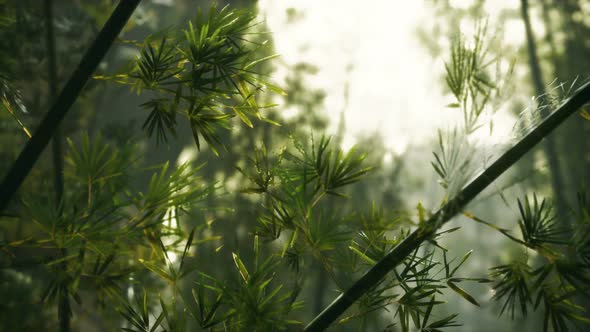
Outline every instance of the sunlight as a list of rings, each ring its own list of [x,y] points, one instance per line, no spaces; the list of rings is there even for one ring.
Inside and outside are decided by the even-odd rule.
[[[474,0],[450,0],[449,3],[453,8],[462,9],[466,9],[470,7],[474,4]]]
[[[505,25],[504,42],[507,44],[515,46],[524,44],[525,38],[525,28],[523,23],[521,19],[512,19],[507,21],[506,21]]]
[[[170,236],[162,237],[162,241],[167,251],[168,258],[170,259],[170,263],[174,263],[178,260],[178,255],[173,250],[181,250],[182,246],[177,244],[175,247],[174,244],[179,238],[177,235],[172,235]],[[163,220],[165,225],[170,231],[177,230],[179,226],[177,217],[176,212],[174,208],[169,208],[166,213]]]
[[[177,166],[180,166],[188,162],[194,161],[196,159],[197,155],[197,150],[195,146],[188,146],[183,148],[183,149],[179,155],[176,162]]]
[[[414,36],[418,20],[427,14],[423,2],[408,2],[404,11],[396,10],[396,4],[385,0],[376,0],[365,3],[328,0],[320,2],[310,1],[277,1],[261,0],[259,6],[273,34],[276,49],[281,56],[281,61],[288,66],[304,61],[318,66],[319,71],[309,82],[310,87],[323,89],[326,93],[325,109],[330,119],[338,119],[345,106],[344,93],[346,82],[350,85],[348,107],[345,111],[346,135],[343,142],[344,148],[353,146],[359,136],[379,131],[384,138],[386,147],[398,153],[404,152],[407,145],[430,135],[433,129],[454,121],[459,118],[456,113],[441,111],[441,105],[446,105],[436,81],[443,68],[426,54]],[[287,70],[280,67],[275,76],[279,83],[283,80]],[[289,20],[288,9],[293,7],[299,14]],[[338,122],[333,120],[328,131],[334,134]],[[382,8],[378,12],[373,8]]]
[[[178,262],[178,254],[174,251],[182,250],[183,246],[177,243],[179,236],[177,235],[169,235],[162,238],[164,246],[167,248],[167,254],[171,264]],[[179,226],[176,208],[169,208],[163,216],[163,223],[170,232],[178,231]],[[177,166],[180,166],[186,163],[194,161],[197,156],[197,149],[193,146],[188,146],[183,149],[179,155],[176,162]]]
[[[343,148],[347,149],[354,145],[358,138],[376,131],[383,137],[385,146],[399,156],[408,146],[422,144],[430,140],[438,128],[447,128],[459,123],[462,115],[445,107],[448,101],[439,82],[444,70],[442,59],[432,59],[416,36],[416,28],[430,15],[434,15],[424,1],[405,2],[404,10],[397,10],[396,3],[385,0],[374,0],[366,2],[327,0],[319,2],[310,0],[290,1],[260,0],[259,8],[273,34],[276,51],[282,56],[274,79],[281,84],[289,68],[299,62],[311,63],[319,68],[319,72],[308,80],[308,87],[323,89],[326,94],[324,109],[332,120],[328,132],[335,133],[341,110],[345,112],[346,133],[343,142]],[[494,128],[499,129],[500,136],[505,134],[512,125],[513,119],[507,114],[494,119]],[[524,31],[515,23],[508,35],[513,36],[515,43],[524,39]],[[460,25],[468,35],[475,27],[475,23],[467,20]],[[481,134],[482,138],[496,142],[506,137]],[[453,1],[453,6],[463,7],[471,5],[472,1]],[[345,102],[344,91],[347,81],[350,87],[349,100]],[[500,1],[509,5],[514,6],[511,1]],[[495,13],[502,12],[496,8]]]

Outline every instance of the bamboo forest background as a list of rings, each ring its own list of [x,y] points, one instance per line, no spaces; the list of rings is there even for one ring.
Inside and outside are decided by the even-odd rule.
[[[341,110],[326,110],[326,92],[310,84],[323,68],[304,59],[293,64],[282,61],[274,46],[272,28],[267,25],[256,1],[142,1],[59,126],[53,138],[0,215],[0,331],[231,331],[320,330],[328,324],[333,331],[464,330],[492,331],[585,330],[589,321],[590,249],[590,114],[585,107],[572,114],[539,144],[468,205],[457,208],[455,219],[431,222],[480,173],[573,97],[587,98],[590,69],[590,0],[520,0],[491,19],[484,1],[424,1],[433,14],[413,35],[432,58],[441,59],[441,72],[432,76],[449,101],[439,111],[458,113],[459,123],[436,131],[399,154],[390,150],[378,130],[368,130],[358,137],[354,149],[343,144],[352,125],[346,121],[350,82],[336,82],[345,86]],[[0,173],[4,179],[72,74],[119,1],[0,0]],[[337,298],[406,239],[412,239],[415,228],[429,234],[380,282],[370,285],[350,308],[332,319],[322,313]],[[489,144],[476,138],[474,132],[494,131],[494,114],[500,107],[513,115],[514,128],[502,143]],[[503,42],[515,19],[522,25],[523,43],[516,45]],[[286,9],[289,25],[307,14],[296,7]],[[473,22],[471,34],[462,34],[464,21]],[[428,99],[428,90],[415,95]]]

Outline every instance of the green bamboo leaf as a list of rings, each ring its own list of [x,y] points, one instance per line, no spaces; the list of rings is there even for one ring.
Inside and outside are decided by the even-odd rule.
[[[353,246],[349,246],[349,249],[353,251],[356,254],[362,259],[366,262],[371,265],[375,265],[376,263],[376,261],[372,259],[355,247]]]
[[[139,259],[139,262],[145,267],[149,270],[153,272],[163,279],[168,282],[173,283],[175,282],[174,278],[167,272],[155,264],[151,262],[143,260],[144,259]]]
[[[458,315],[459,314],[453,314],[437,321],[433,322],[428,325],[428,331],[434,331],[441,328],[452,327],[461,326],[461,324],[457,324],[454,320]]]
[[[237,254],[233,253],[232,252],[232,256],[235,264],[244,282],[248,283],[250,277],[248,272],[245,266]]]
[[[241,111],[239,107],[232,107],[232,108],[237,116],[239,117],[241,121],[247,125],[248,127],[253,128],[253,124],[245,113]]]
[[[448,282],[446,283],[451,289],[457,293],[462,297],[471,303],[477,306],[480,306],[478,302],[470,295],[464,290],[450,281],[446,281]]]
[[[461,266],[463,265],[473,252],[473,250],[471,250],[464,254],[464,255],[458,264],[457,264],[448,277],[452,277]]]
[[[192,242],[193,242],[194,234],[196,230],[196,225],[195,228],[194,226],[189,234],[188,239],[182,254],[180,261],[179,271],[182,271],[184,264],[186,255],[190,249]]]
[[[150,332],[154,332],[159,328],[163,321],[163,320],[165,317],[164,311],[162,311],[156,319],[156,320],[149,331]]]
[[[261,120],[275,126],[280,127],[281,125],[280,123],[269,119],[269,118],[262,117],[262,119]]]

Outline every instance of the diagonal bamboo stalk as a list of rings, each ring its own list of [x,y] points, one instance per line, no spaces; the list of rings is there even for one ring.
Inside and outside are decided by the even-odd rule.
[[[483,190],[514,164],[537,144],[546,137],[568,117],[590,101],[590,82],[587,82],[574,93],[572,97],[566,100],[550,115],[533,130],[526,135],[515,145],[507,151],[472,181],[455,197],[434,214],[423,226],[415,230],[392,250],[389,254],[374,266],[347,290],[338,297],[307,326],[304,331],[322,331],[328,327],[351,305],[370,289],[378,284],[383,278],[426,240],[432,237],[439,228],[459,212]]]
[[[59,96],[43,120],[38,128],[6,175],[0,187],[0,211],[4,210],[12,197],[27,176],[42,152],[48,144],[63,119],[89,79],[129,19],[141,0],[121,0],[91,46],[87,51],[76,69],[64,87]]]

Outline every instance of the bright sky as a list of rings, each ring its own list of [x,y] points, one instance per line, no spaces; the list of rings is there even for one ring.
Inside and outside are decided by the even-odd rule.
[[[397,153],[403,152],[409,144],[419,144],[434,137],[437,128],[445,128],[460,121],[462,115],[456,110],[444,108],[451,100],[443,96],[439,81],[444,68],[442,59],[432,59],[416,36],[415,31],[419,25],[433,15],[426,1],[404,1],[402,6],[399,2],[388,0],[368,0],[364,1],[342,0],[283,0],[259,0],[259,7],[273,33],[276,49],[284,63],[290,66],[302,61],[317,65],[319,72],[308,82],[314,87],[323,89],[326,93],[325,108],[332,120],[333,133],[343,107],[345,82],[350,81],[349,105],[345,114],[347,133],[344,144],[350,146],[358,134],[379,130],[385,140],[385,145]],[[500,114],[495,120],[496,135],[505,137],[512,126],[510,116]],[[518,6],[518,0],[493,0],[487,9],[491,17],[501,8]],[[287,8],[294,8],[301,14],[295,22],[287,23]],[[275,78],[280,82],[287,72],[287,68],[280,67]],[[458,7],[468,6],[471,0],[456,0],[451,3]],[[519,31],[510,35],[518,39]],[[346,71],[351,63],[353,69]],[[473,25],[469,22],[466,29]]]

